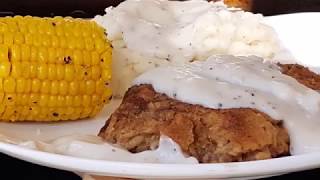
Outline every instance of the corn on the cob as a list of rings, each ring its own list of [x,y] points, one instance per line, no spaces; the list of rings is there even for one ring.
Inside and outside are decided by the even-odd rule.
[[[79,19],[57,17],[51,18],[42,18],[27,16],[17,16],[0,18],[0,120],[5,121],[47,121],[70,120],[80,119],[96,115],[104,105],[110,100],[111,96],[110,79],[111,81],[111,57],[112,49],[104,34],[104,30],[91,21]]]

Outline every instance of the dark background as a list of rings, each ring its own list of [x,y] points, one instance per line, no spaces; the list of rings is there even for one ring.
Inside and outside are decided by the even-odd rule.
[[[0,0],[0,16],[11,15],[25,15],[48,16],[53,16],[57,15],[62,16],[87,17],[93,17],[97,14],[103,14],[105,8],[111,5],[115,6],[123,0]],[[320,0],[253,0],[253,12],[263,13],[265,15],[272,15],[276,14],[296,12],[311,11],[319,11],[320,7]]]
[[[0,16],[13,15],[23,15],[46,16],[54,16],[58,15],[63,16],[84,17],[88,18],[93,17],[97,14],[103,14],[105,8],[111,5],[116,5],[122,0],[0,0]],[[11,177],[8,179],[31,180],[80,180],[80,178],[74,174],[70,172],[58,170],[36,165],[12,158],[3,154],[0,154],[1,170],[1,177]],[[263,13],[265,15],[270,15],[286,13],[310,11],[320,11],[320,0],[253,0],[253,12]],[[267,178],[268,180],[289,179],[295,178],[300,179],[304,178],[310,180],[314,179],[319,179],[320,175],[320,169],[305,171],[271,178]]]

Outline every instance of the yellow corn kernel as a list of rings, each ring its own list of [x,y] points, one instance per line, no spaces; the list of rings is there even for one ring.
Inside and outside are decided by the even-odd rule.
[[[30,59],[30,46],[26,45],[27,44],[22,44],[21,47],[21,61],[29,61]]]
[[[86,50],[91,51],[94,49],[94,41],[90,38],[86,38],[84,39],[85,41],[85,46]]]
[[[59,80],[63,80],[65,76],[65,70],[64,65],[59,64],[57,65],[56,66],[56,75],[57,73],[56,79]]]
[[[73,53],[73,57],[72,62],[76,65],[82,65],[83,63],[83,55],[81,51],[79,50],[75,50]]]
[[[65,100],[65,96],[60,95],[58,96],[57,97],[57,107],[65,107],[65,103],[66,105]]]
[[[36,47],[32,46],[30,50],[30,61],[32,62],[36,62],[38,57],[38,52]]]
[[[99,53],[97,51],[93,51],[91,55],[92,57],[91,62],[92,64],[90,65],[97,65],[101,62],[99,57]]]
[[[57,107],[57,96],[51,95],[50,97],[49,95],[48,103],[48,107]]]
[[[11,54],[11,59],[9,59],[13,62],[20,61],[21,59],[21,53],[20,46],[15,44],[11,46],[10,50]]]
[[[14,62],[16,63],[12,63],[11,76],[15,78],[19,78],[24,76],[23,75],[24,70],[22,66],[22,63],[18,62]]]
[[[9,61],[9,50],[7,45],[0,45],[0,62],[5,62]]]
[[[74,69],[72,65],[66,65],[64,66],[65,70],[65,80],[70,81],[74,80],[75,76],[75,74]]]
[[[77,107],[81,106],[82,102],[82,96],[76,95],[75,97],[74,95],[73,101],[73,105]]]
[[[5,93],[3,103],[4,104],[8,106],[12,106],[15,105],[16,95],[13,93]]]
[[[49,96],[46,94],[41,94],[40,97],[39,102],[39,106],[46,107],[47,107],[49,99]]]
[[[59,47],[62,48],[67,48],[68,45],[67,40],[65,36],[60,36],[59,39]]]
[[[70,106],[70,107],[74,106],[73,102],[74,100],[73,96],[68,95],[66,96],[65,97],[65,106],[68,106],[66,107]]]
[[[96,65],[92,67],[91,70],[91,78],[94,80],[96,80],[100,78],[101,76],[101,67],[97,65]]]
[[[57,70],[56,66],[58,65],[50,64],[48,66],[48,79],[51,80],[55,80],[57,76]]]
[[[4,111],[1,117],[1,119],[5,119],[10,121],[14,121],[15,119],[16,118],[12,118],[15,110],[15,107],[12,105],[8,106],[6,106]]]
[[[46,64],[40,64],[38,67],[38,74],[37,76],[40,80],[44,80],[48,78],[48,65]]]
[[[48,53],[47,48],[43,47],[39,47],[38,50],[38,54],[36,55],[38,55],[37,59],[39,63],[47,63],[48,59]]]
[[[29,46],[33,44],[33,35],[31,34],[25,34],[25,41],[26,45],[28,45]]]
[[[19,78],[17,79],[16,80],[16,91],[17,93],[21,93],[25,92],[25,89],[27,85],[27,81],[25,79]]]
[[[55,48],[50,47],[48,50],[48,63],[52,64],[56,62],[57,55],[56,50]]]
[[[23,44],[24,42],[24,35],[21,33],[16,33],[14,36],[14,44]]]
[[[88,51],[84,51],[83,54],[83,64],[87,65],[91,65],[92,63],[91,58],[92,60],[91,54],[92,53]]]
[[[40,47],[42,44],[42,39],[40,34],[34,34],[33,37],[33,41],[32,45],[38,47]]]
[[[83,95],[82,98],[82,106],[90,106],[91,104],[91,97],[88,95]]]
[[[3,104],[5,93],[1,92],[3,93],[0,93],[0,104]],[[1,113],[1,112],[0,111],[0,113]]]
[[[3,80],[4,79],[0,78],[0,92],[3,92]]]
[[[30,71],[30,76],[29,77],[31,78],[35,78],[37,76],[38,70],[38,64],[34,62],[31,62],[29,67]]]
[[[42,45],[45,47],[51,47],[51,43],[52,39],[51,41],[51,36],[47,35],[42,35]]]
[[[42,80],[41,89],[40,90],[41,94],[49,94],[50,93],[51,83],[49,80],[44,80],[43,82]]]
[[[101,78],[105,81],[109,81],[111,78],[111,70],[109,69],[103,69],[101,76]]]
[[[101,61],[103,68],[110,69],[111,69],[111,65],[112,53],[111,51],[107,51],[101,55]]]
[[[68,36],[68,41],[67,48],[71,49],[75,49],[77,45],[76,46],[77,40],[75,37],[70,36],[69,38]]]
[[[64,64],[64,62],[65,52],[63,48],[57,48],[56,51],[56,58],[55,63],[60,64]]]
[[[92,80],[87,80],[89,81],[85,81],[86,85],[86,94],[93,94],[95,91],[95,82]]]
[[[96,83],[95,88],[96,91],[94,92],[99,95],[103,94],[103,92],[105,88],[104,86],[105,86],[104,82],[100,79],[101,80],[98,80],[94,83]]]
[[[76,48],[82,50],[85,48],[84,42],[82,38],[81,37],[77,37],[76,40]]]
[[[70,82],[69,87],[69,94],[72,95],[77,95],[79,91],[78,92],[79,88],[79,83],[75,81],[71,81],[73,82]]]
[[[60,44],[58,36],[52,36],[51,39],[51,43],[52,47],[57,48],[58,48]]]
[[[50,93],[52,95],[57,95],[59,92],[59,81],[53,81],[51,82]]]
[[[95,39],[95,43],[94,41],[95,45],[95,48],[98,53],[101,53],[105,51],[107,47],[105,41],[101,39]]]
[[[9,46],[13,44],[14,36],[14,34],[10,32],[6,32],[8,33],[4,36],[4,45],[5,45]]]
[[[16,89],[16,82],[15,78],[11,77],[7,77],[9,78],[5,78],[3,82],[4,92],[7,93],[14,93]]]
[[[92,108],[90,107],[84,107],[81,113],[80,118],[88,118],[90,115],[92,111]]]
[[[59,94],[62,95],[66,95],[68,91],[68,83],[65,81],[60,81],[59,84]]]
[[[38,79],[33,79],[31,83],[31,91],[34,93],[38,93],[40,91],[41,85],[41,81]]]
[[[25,87],[24,92],[27,93],[31,92],[32,80],[30,79],[25,79],[26,86]]]
[[[10,71],[11,67],[11,64],[8,62],[0,62],[0,78],[4,78],[9,76]]]

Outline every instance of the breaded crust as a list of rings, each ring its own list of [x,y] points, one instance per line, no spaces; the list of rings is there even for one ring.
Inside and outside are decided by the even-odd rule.
[[[289,137],[287,132],[283,127],[280,121],[274,121],[268,115],[253,109],[246,108],[224,109],[211,109],[198,105],[194,105],[181,102],[159,93],[155,92],[151,85],[141,85],[130,88],[127,92],[120,107],[114,112],[101,130],[99,136],[111,143],[118,144],[132,152],[139,152],[154,148],[158,145],[160,134],[167,135],[180,145],[183,151],[187,154],[196,157],[201,163],[226,162],[244,161],[265,159],[289,155]]]
[[[317,74],[309,70],[308,68],[298,64],[278,64],[281,68],[282,69],[282,73],[292,77],[296,79],[297,81],[314,90],[320,90],[320,75]]]

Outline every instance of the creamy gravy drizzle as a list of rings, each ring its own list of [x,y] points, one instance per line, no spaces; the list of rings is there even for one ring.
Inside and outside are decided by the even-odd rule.
[[[300,154],[310,152],[320,151],[320,141],[316,139],[320,136],[320,93],[310,89],[299,83],[294,79],[281,73],[278,67],[257,57],[212,56],[206,61],[193,63],[189,65],[156,68],[143,74],[136,79],[134,84],[151,84],[157,92],[164,93],[170,97],[187,103],[198,104],[211,108],[238,108],[243,107],[254,108],[267,114],[276,120],[283,120],[285,125],[289,132],[291,143],[291,154]]]

